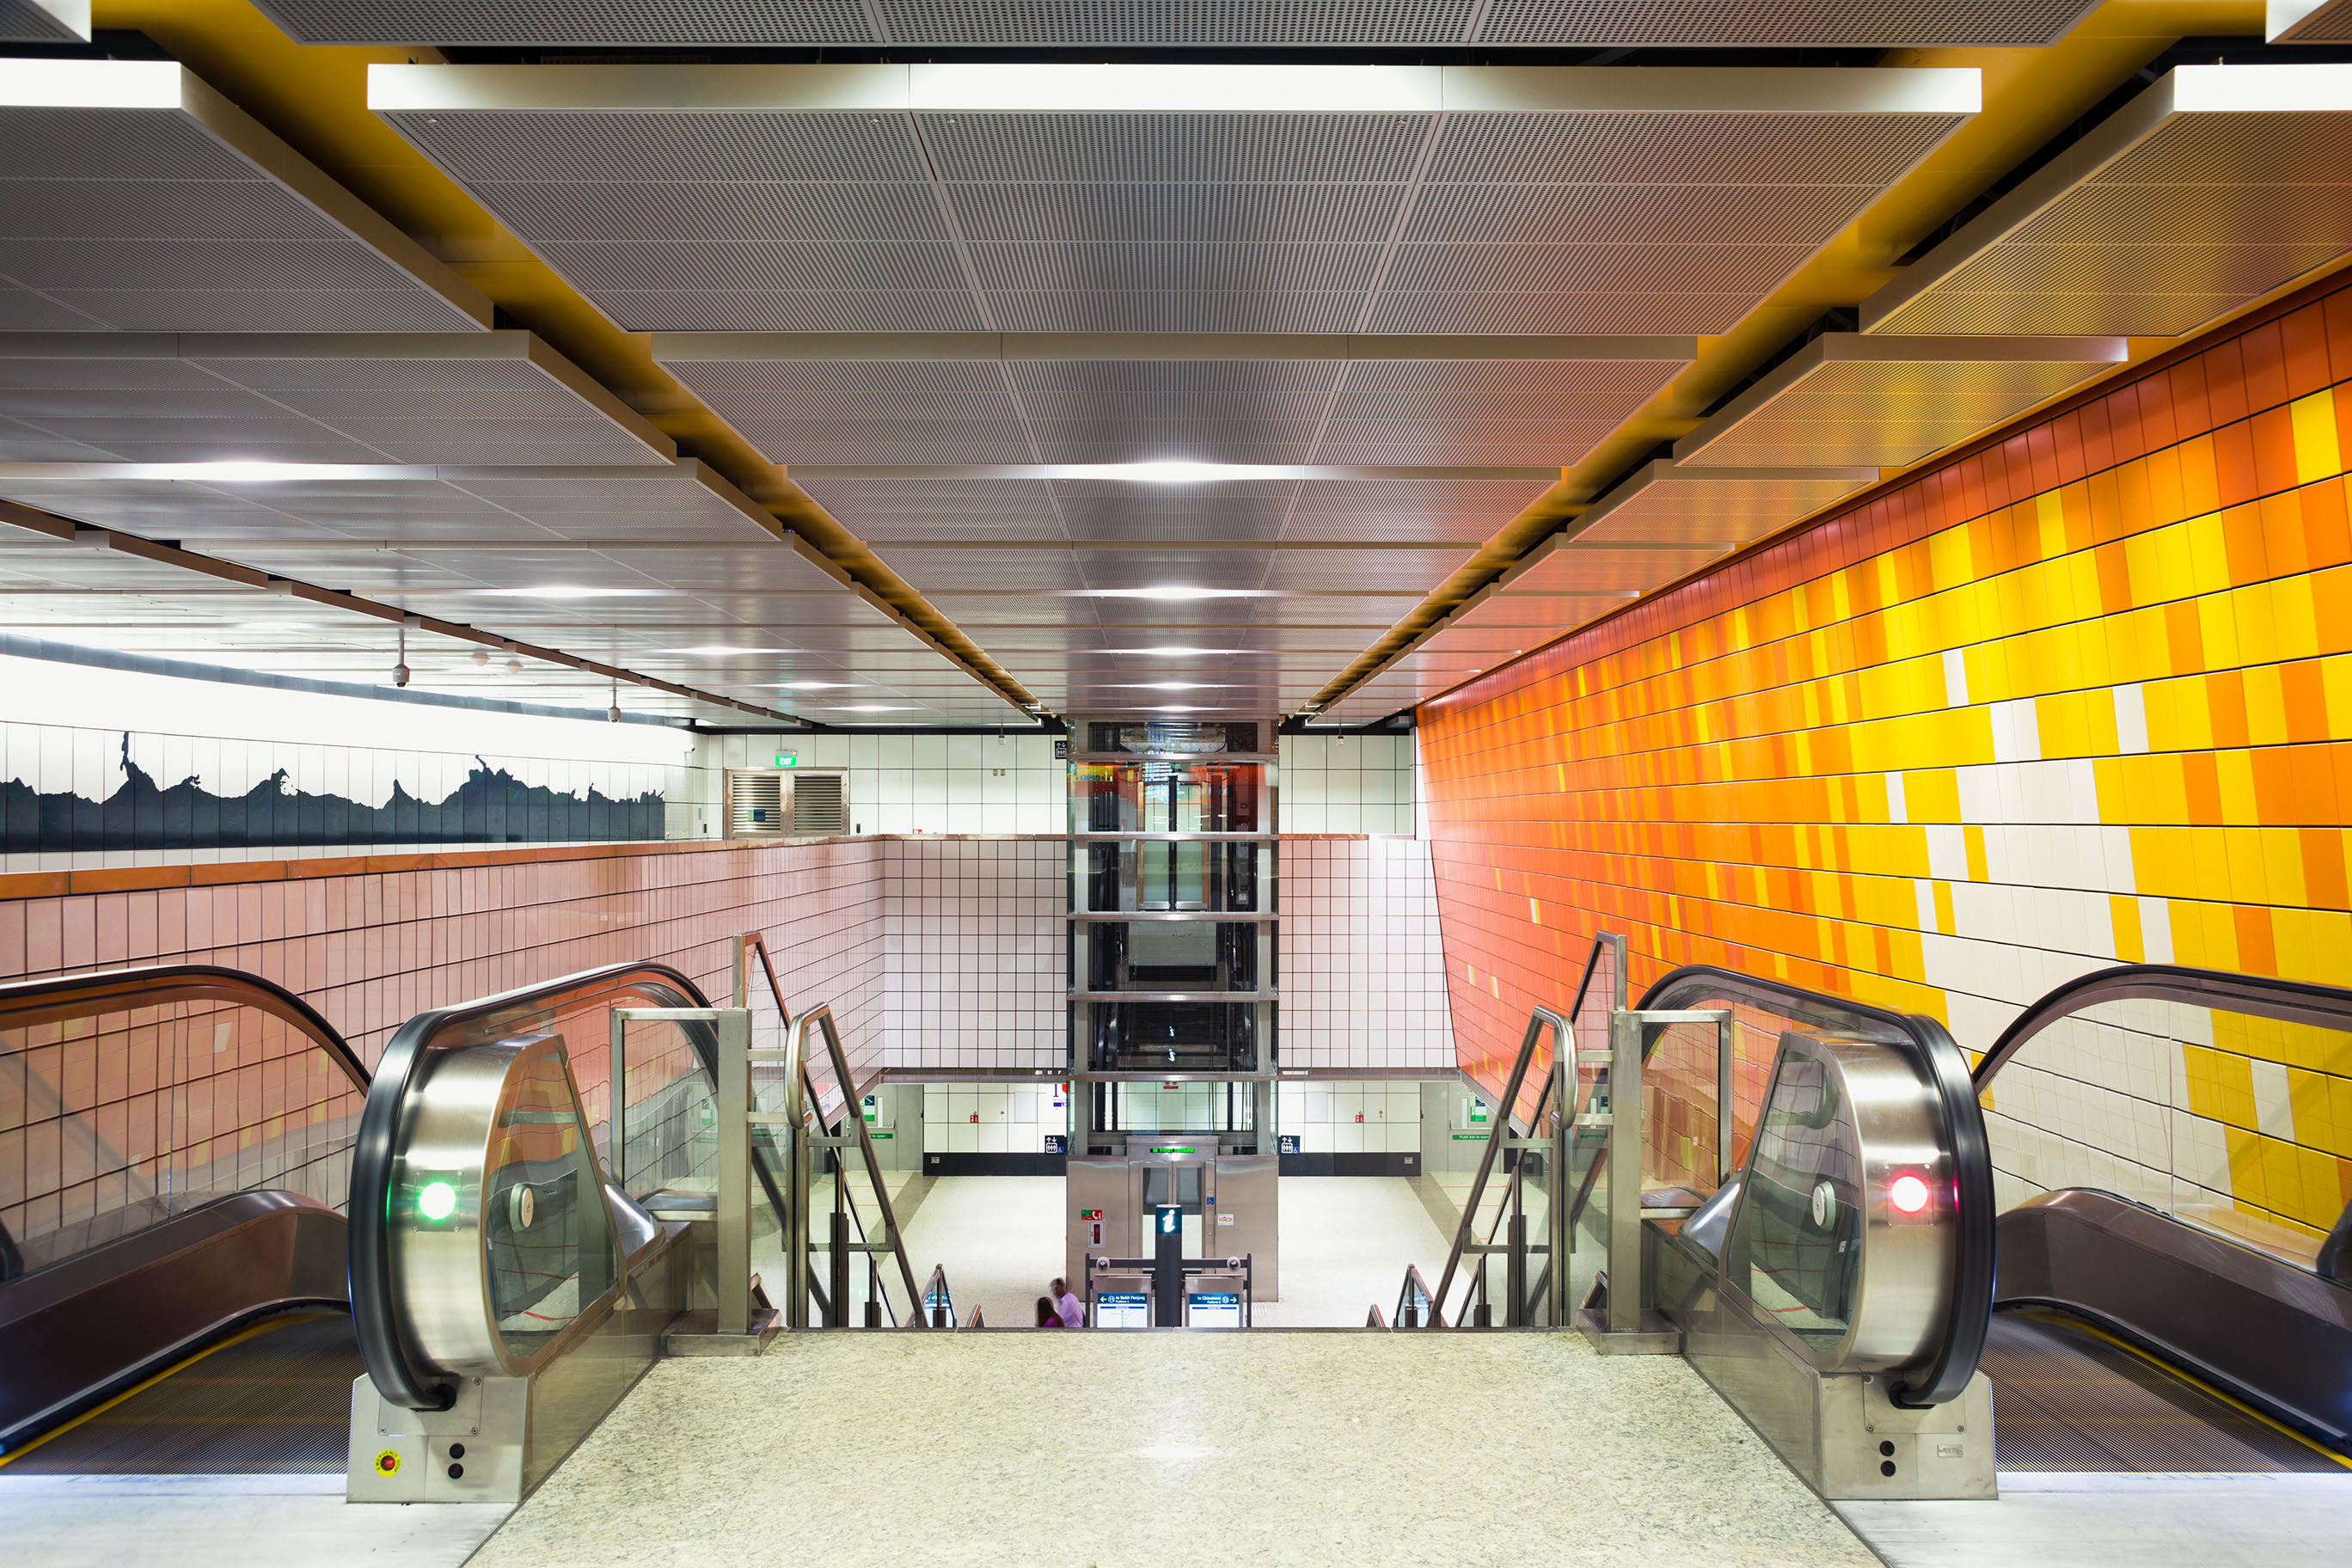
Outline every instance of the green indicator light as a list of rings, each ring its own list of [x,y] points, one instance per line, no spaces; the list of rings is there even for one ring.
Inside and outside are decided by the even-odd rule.
[[[779,768],[794,768],[798,763],[796,753],[786,752],[775,754],[774,765]]]
[[[417,1194],[417,1211],[425,1220],[437,1222],[447,1218],[457,1208],[457,1194],[453,1184],[446,1181],[435,1181],[423,1187]]]

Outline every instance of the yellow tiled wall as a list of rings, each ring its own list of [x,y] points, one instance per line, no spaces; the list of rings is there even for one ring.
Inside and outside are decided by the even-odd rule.
[[[1593,930],[1627,933],[1635,991],[1677,963],[1714,963],[1943,1017],[1964,1045],[1981,1050],[2018,1010],[2065,978],[2119,961],[2160,962],[2352,984],[2347,826],[2352,797],[2352,550],[2344,469],[2352,435],[2352,292],[2327,284],[2048,416],[1424,706],[1420,719],[1454,1016],[1463,1066],[1492,1079],[1535,1003],[1560,1005]],[[2002,1079],[1995,1131],[2010,1194],[2081,1180],[2092,1167],[2150,1202],[2231,1212],[2257,1240],[2325,1231],[2352,1197],[2352,1037],[2135,1005],[2057,1032]]]

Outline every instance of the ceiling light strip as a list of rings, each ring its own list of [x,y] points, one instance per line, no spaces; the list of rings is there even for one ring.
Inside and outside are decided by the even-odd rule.
[[[81,523],[0,499],[0,521],[67,543],[110,551],[174,567],[260,592],[273,593],[382,621],[535,659],[696,701],[799,725],[809,721],[789,712],[757,706],[567,653],[383,604],[353,595],[278,576],[131,534]]]
[[[655,362],[665,364],[806,363],[1071,363],[1611,362],[1693,363],[1697,355],[1697,338],[1672,336],[1144,332],[751,332],[694,331],[650,333]]]

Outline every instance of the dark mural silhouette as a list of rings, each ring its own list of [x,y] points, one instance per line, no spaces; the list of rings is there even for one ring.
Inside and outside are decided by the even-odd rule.
[[[590,786],[584,796],[527,784],[478,757],[464,784],[440,802],[420,800],[396,783],[388,802],[380,806],[286,788],[288,774],[282,768],[239,795],[216,795],[194,775],[164,788],[131,759],[127,731],[121,749],[121,785],[101,801],[68,792],[44,793],[16,778],[0,781],[0,850],[14,852],[316,846],[659,839],[665,835],[665,796],[656,790],[616,800]]]

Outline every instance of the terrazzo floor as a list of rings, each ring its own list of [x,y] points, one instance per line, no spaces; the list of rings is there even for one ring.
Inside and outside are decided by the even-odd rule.
[[[1244,1563],[1702,1564],[1708,1568],[1860,1568],[1877,1561],[1678,1359],[1598,1356],[1572,1335],[1431,1336],[1262,1331],[1255,1333],[846,1335],[790,1339],[757,1361],[665,1361],[471,1561],[475,1568],[606,1565],[1011,1563],[1116,1568],[1202,1556]]]

